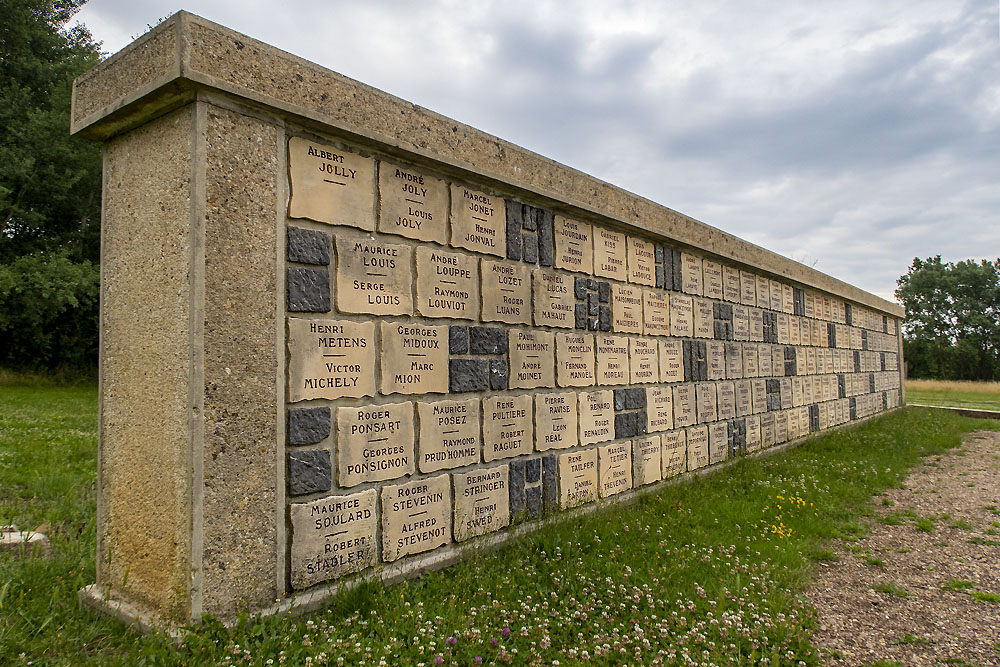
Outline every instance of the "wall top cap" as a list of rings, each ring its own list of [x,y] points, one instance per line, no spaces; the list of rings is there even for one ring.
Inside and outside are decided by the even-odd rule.
[[[823,273],[528,150],[334,72],[182,10],[74,81],[70,133],[104,141],[194,100],[201,91],[215,91],[284,118],[409,161],[434,167],[452,176],[483,183],[568,216],[601,221],[651,233],[782,280],[823,291],[897,317],[906,315],[902,307]]]

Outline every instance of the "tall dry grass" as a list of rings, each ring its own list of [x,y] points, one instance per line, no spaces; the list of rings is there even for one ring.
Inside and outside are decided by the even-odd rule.
[[[906,384],[907,390],[941,391],[964,392],[995,393],[1000,393],[1000,382],[956,381],[928,380],[917,379],[907,379]]]

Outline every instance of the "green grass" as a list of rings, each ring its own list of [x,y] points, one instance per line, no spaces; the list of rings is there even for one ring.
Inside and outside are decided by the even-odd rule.
[[[1000,411],[1000,383],[931,381],[927,380],[908,380],[906,384],[906,399],[908,403],[923,405],[968,408]]]
[[[906,633],[897,640],[892,643],[895,645],[903,645],[926,646],[936,643],[925,637],[916,636],[908,633]]]
[[[973,582],[967,580],[955,579],[951,579],[941,586],[943,589],[956,592],[965,592],[975,587]]]
[[[969,594],[978,601],[986,602],[996,604],[1000,603],[1000,597],[997,593],[976,591]]]
[[[853,428],[809,439],[804,445],[774,457],[743,460],[721,472],[667,488],[632,505],[559,521],[494,552],[474,554],[453,567],[389,587],[370,583],[332,600],[326,609],[307,617],[243,617],[232,629],[210,620],[193,629],[179,646],[159,635],[141,635],[116,622],[102,619],[76,606],[77,589],[94,581],[96,450],[96,395],[93,388],[0,387],[0,522],[32,527],[47,521],[56,556],[47,560],[0,559],[0,663],[60,665],[151,665],[284,662],[296,666],[323,653],[330,664],[377,665],[382,657],[390,665],[436,664],[472,664],[477,655],[487,664],[579,663],[585,650],[592,665],[649,664],[661,650],[668,662],[679,662],[685,651],[699,660],[752,665],[767,657],[771,665],[821,664],[821,654],[809,642],[815,616],[800,596],[832,537],[855,540],[867,533],[862,518],[871,510],[872,496],[898,485],[920,458],[959,445],[962,433],[993,424],[928,410],[906,409]]]
[[[874,585],[872,589],[880,593],[892,595],[896,597],[905,598],[909,597],[909,592],[904,588],[892,582],[881,582]]]

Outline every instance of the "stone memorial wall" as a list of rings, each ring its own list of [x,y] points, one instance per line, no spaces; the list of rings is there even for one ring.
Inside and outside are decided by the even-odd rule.
[[[882,412],[901,405],[899,307],[656,205],[183,12],[76,82],[73,129],[105,142],[101,456],[98,584],[83,594],[91,603],[137,617],[159,606],[164,617],[185,620],[207,611],[227,618],[241,608],[277,611],[293,596],[316,600],[357,574],[406,573],[511,529]]]

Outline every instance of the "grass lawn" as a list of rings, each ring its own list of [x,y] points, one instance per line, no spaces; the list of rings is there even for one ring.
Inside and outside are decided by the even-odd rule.
[[[94,501],[96,474],[95,389],[0,385],[0,521],[30,528],[47,521],[55,553],[52,559],[23,561],[0,555],[0,664],[124,664],[356,665],[515,664],[721,664],[818,665],[823,660],[809,642],[814,616],[800,595],[816,561],[829,557],[826,539],[863,534],[872,494],[899,483],[919,457],[956,446],[964,432],[994,424],[923,409],[906,409],[857,427],[809,439],[804,445],[777,457],[743,460],[721,472],[667,488],[632,505],[551,525],[490,554],[474,554],[454,567],[392,587],[370,584],[333,600],[327,609],[308,617],[244,618],[231,630],[208,618],[178,647],[159,636],[144,636],[76,607],[76,590],[94,581]]]
[[[945,381],[910,379],[906,383],[906,398],[908,403],[927,405],[968,408],[1000,411],[1000,382]]]

